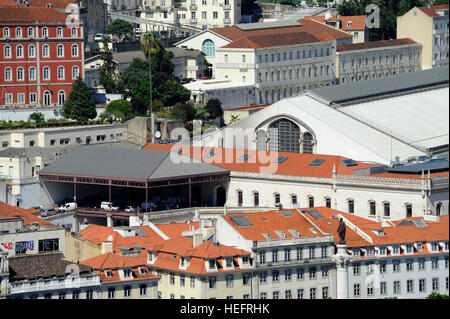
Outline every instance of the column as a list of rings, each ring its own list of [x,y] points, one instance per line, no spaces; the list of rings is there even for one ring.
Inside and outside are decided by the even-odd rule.
[[[107,219],[107,227],[113,227],[113,223],[112,214],[109,213],[106,215]]]
[[[79,231],[79,224],[78,219],[75,213],[73,215],[73,229],[75,233],[78,233]]]
[[[332,259],[336,264],[337,271],[336,276],[336,299],[348,299],[348,272],[347,265],[350,260],[350,256],[347,252],[347,244],[337,244],[337,251],[336,255],[332,256]]]

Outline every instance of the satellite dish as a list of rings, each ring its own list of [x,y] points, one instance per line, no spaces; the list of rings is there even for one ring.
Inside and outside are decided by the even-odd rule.
[[[331,13],[329,12],[328,11],[325,15],[325,20],[329,20],[327,19],[331,18]]]
[[[161,132],[160,131],[156,131],[155,134],[155,136],[158,140],[161,136]]]
[[[112,237],[111,235],[107,237],[107,241],[112,242],[113,240],[113,235]]]

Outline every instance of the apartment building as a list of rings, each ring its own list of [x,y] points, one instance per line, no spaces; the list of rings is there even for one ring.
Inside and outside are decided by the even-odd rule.
[[[17,7],[19,8],[0,8],[0,20],[2,24],[0,31],[0,59],[1,63],[0,78],[1,91],[0,96],[0,104],[2,108],[56,107],[61,106],[68,97],[74,80],[83,74],[84,47],[83,42],[83,26],[69,27],[66,24],[67,15],[51,8]]]
[[[336,294],[335,285],[335,267],[331,258],[334,253],[334,238],[332,234],[325,233],[317,227],[311,219],[315,220],[313,211],[304,212],[292,210],[275,211],[235,214],[228,214],[217,217],[216,232],[216,239],[224,244],[251,251],[253,259],[252,279],[253,283],[252,298],[257,299],[318,299],[335,298]]]
[[[0,299],[4,299],[9,293],[9,270],[8,257],[8,253],[6,249],[1,245],[0,246]],[[3,215],[2,217],[1,215],[0,220],[3,219]]]
[[[100,285],[97,291],[97,299],[156,299],[158,286],[159,277],[152,274],[147,262],[146,255],[143,253],[136,257],[126,257],[109,252],[89,259],[81,261],[80,264],[92,268],[94,273],[98,275],[100,279]]]
[[[250,279],[250,252],[210,241],[205,239],[197,228],[197,232],[193,231],[193,237],[184,236],[166,240],[155,244],[148,251],[148,264],[155,274],[161,277],[158,289],[158,298],[167,299],[250,299],[252,290]]]
[[[425,298],[433,292],[444,294],[449,294],[449,268],[448,264],[449,256],[448,243],[449,239],[448,226],[448,216],[432,216],[426,215],[421,218],[410,218],[393,221],[368,220],[346,213],[318,208],[319,212],[327,219],[335,217],[342,218],[345,222],[347,229],[355,232],[357,236],[346,235],[348,260],[348,299],[365,299],[388,298],[410,299]]]
[[[336,71],[337,83],[343,83],[394,76],[406,72],[415,72],[421,70],[422,45],[409,38],[404,39],[399,39],[375,41],[362,43],[343,45],[338,45],[336,52]]]
[[[429,5],[424,7],[414,7],[402,16],[397,17],[397,38],[409,38],[423,45],[422,52],[422,59],[421,63],[422,69],[428,69],[438,67],[449,64],[449,4],[433,6]]]
[[[369,30],[366,24],[367,16],[363,15],[355,16],[341,16],[337,15],[336,17],[329,15],[323,16],[308,16],[304,19],[317,21],[328,25],[351,34],[352,34],[353,38],[353,43],[363,43],[369,41]]]
[[[179,0],[142,0],[141,18],[145,18],[171,24],[191,26],[200,29],[204,29],[230,26],[241,22],[241,0],[189,0],[185,1]],[[140,24],[141,29],[154,31],[157,26]]]

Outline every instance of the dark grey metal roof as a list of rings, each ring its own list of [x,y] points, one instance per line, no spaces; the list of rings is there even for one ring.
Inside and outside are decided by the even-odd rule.
[[[40,173],[46,173],[103,177],[146,180],[162,179],[180,176],[185,176],[205,174],[224,173],[228,172],[228,170],[206,163],[201,162],[193,163],[179,163],[172,161],[169,151],[145,150],[106,146],[87,145],[79,147],[40,171]]]
[[[402,73],[397,76],[379,79],[367,80],[345,84],[317,88],[309,90],[311,93],[324,99],[330,103],[334,103],[344,105],[352,103],[360,103],[361,101],[391,96],[395,94],[405,94],[428,87],[429,88],[434,86],[438,87],[447,84],[448,86],[449,78],[449,66],[415,72]]]
[[[400,166],[393,168],[389,168],[385,171],[391,172],[408,173],[421,173],[422,171],[426,172],[430,169],[430,172],[440,171],[449,169],[449,161],[445,159],[441,159],[431,160],[427,162],[409,165]]]

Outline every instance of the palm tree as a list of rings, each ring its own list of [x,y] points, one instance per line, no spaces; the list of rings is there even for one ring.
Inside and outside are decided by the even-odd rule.
[[[239,121],[239,115],[231,115],[231,118],[229,122],[231,124],[237,123],[235,122]]]
[[[152,119],[152,126],[151,124],[152,132],[152,142],[154,142],[154,130],[152,102],[152,57],[156,54],[162,49],[162,45],[160,41],[155,37],[154,33],[147,33],[142,37],[141,42],[141,49],[145,55],[149,59],[150,69],[150,79],[149,77],[150,83],[150,115]]]

